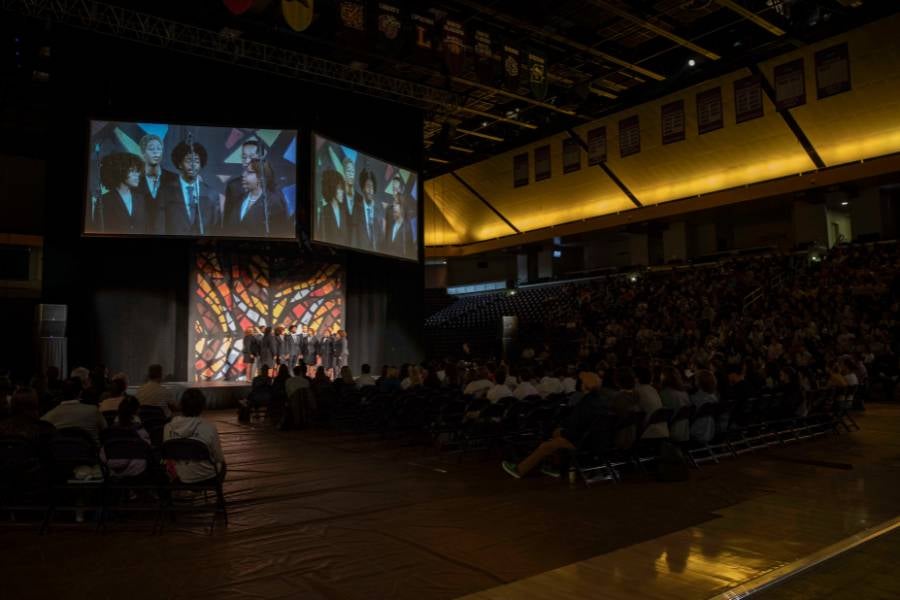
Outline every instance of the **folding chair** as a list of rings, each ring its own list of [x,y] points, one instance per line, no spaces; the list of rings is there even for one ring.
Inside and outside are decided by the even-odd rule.
[[[40,454],[32,442],[20,436],[2,436],[0,440],[0,510],[9,513],[11,520],[15,520],[15,511],[30,511],[46,513],[49,508],[47,481]]]
[[[597,477],[591,477],[589,473],[604,470],[609,473],[611,480],[615,483],[620,483],[621,477],[614,466],[614,459],[618,451],[615,444],[615,434],[621,418],[613,414],[601,416],[595,419],[588,430],[576,445],[576,449],[570,453],[571,458],[574,468],[588,488],[594,482]]]
[[[105,501],[103,515],[99,526],[105,526],[110,507],[119,512],[160,512],[159,501],[151,505],[128,505],[126,494],[124,501],[114,502],[115,492],[150,491],[158,493],[161,474],[157,471],[158,459],[154,460],[154,454],[150,445],[139,436],[136,431],[124,429],[105,430],[101,435],[103,451],[107,464],[115,460],[144,460],[146,466],[144,472],[136,476],[118,476],[108,467],[104,497]]]
[[[216,476],[203,481],[187,483],[179,481],[170,482],[164,487],[165,497],[160,506],[161,514],[168,513],[173,519],[176,512],[201,512],[209,509],[210,505],[206,504],[199,506],[192,505],[179,507],[175,506],[173,492],[185,491],[192,492],[204,492],[204,498],[210,490],[216,494],[210,533],[212,533],[217,517],[221,515],[225,524],[228,524],[227,508],[222,485],[224,473],[219,471],[218,467],[213,460],[208,447],[201,441],[189,438],[180,438],[165,441],[162,446],[162,459],[167,460],[203,463],[207,463],[213,467]],[[160,520],[160,529],[163,527]]]
[[[97,445],[90,433],[79,428],[61,428],[49,443],[49,456],[52,467],[51,472],[50,501],[41,531],[46,532],[55,513],[60,510],[80,511],[94,509],[98,514],[98,527],[102,519],[102,513],[104,501],[103,495],[105,483],[105,470],[99,458]],[[68,504],[62,501],[63,495],[69,492],[76,492],[80,499],[94,492],[100,499],[92,504],[83,504],[79,502]],[[92,478],[79,479],[74,476],[74,469],[84,466],[92,468],[100,465],[100,479]]]

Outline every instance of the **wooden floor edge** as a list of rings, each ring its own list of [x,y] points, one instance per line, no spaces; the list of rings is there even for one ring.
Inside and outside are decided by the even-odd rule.
[[[749,597],[761,591],[783,582],[816,566],[886,534],[900,527],[900,514],[891,519],[873,527],[862,531],[824,548],[808,556],[785,565],[709,598],[709,600],[736,600]]]

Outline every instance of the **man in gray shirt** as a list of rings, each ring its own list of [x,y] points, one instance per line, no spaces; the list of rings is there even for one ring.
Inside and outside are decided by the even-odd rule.
[[[58,429],[69,428],[78,428],[84,430],[90,434],[96,443],[99,443],[99,432],[107,427],[106,421],[96,405],[83,404],[80,400],[82,388],[82,381],[77,378],[68,378],[63,385],[63,399],[59,405],[45,414],[42,419]]]

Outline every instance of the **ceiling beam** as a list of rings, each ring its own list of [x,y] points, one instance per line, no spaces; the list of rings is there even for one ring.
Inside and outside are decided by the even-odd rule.
[[[752,22],[762,28],[776,36],[784,36],[786,32],[773,24],[756,13],[739,4],[733,0],[713,0],[718,4],[733,11],[747,20]]]
[[[718,60],[722,57],[716,53],[706,49],[678,35],[643,18],[621,9],[605,0],[588,0],[589,3],[594,5],[621,18],[633,23],[659,36],[666,38],[711,60]]]
[[[523,233],[515,225],[492,204],[457,173],[451,170],[450,175],[468,191],[480,201],[517,234]]]
[[[533,130],[538,128],[538,126],[533,124],[515,119],[503,117],[484,111],[463,106],[460,106],[452,108],[452,112],[463,112],[480,116],[497,121],[512,124],[527,129]]]
[[[540,101],[499,88],[455,76],[450,76],[451,81],[498,94],[524,102],[528,103],[534,106],[560,113],[569,116],[579,116],[575,111],[558,107],[552,104]],[[581,117],[587,119],[588,117]]]
[[[463,135],[467,135],[484,139],[497,142],[501,142],[505,141],[504,138],[495,135],[487,134],[482,132],[460,128],[456,128],[456,133]]]
[[[595,57],[658,81],[666,80],[665,76],[635,64],[616,57],[592,47],[555,33],[549,31],[513,16],[506,14],[472,0],[457,0],[455,2],[515,28],[520,29],[540,38],[547,39],[591,55]]]

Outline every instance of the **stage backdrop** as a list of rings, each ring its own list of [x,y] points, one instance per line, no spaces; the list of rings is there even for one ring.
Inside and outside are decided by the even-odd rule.
[[[243,332],[247,326],[287,326],[292,323],[307,325],[313,333],[344,327],[344,285],[342,265],[304,262],[299,256],[264,255],[211,247],[197,247],[193,254],[190,290],[188,379],[195,381],[218,380],[238,380],[244,369],[242,356]]]

